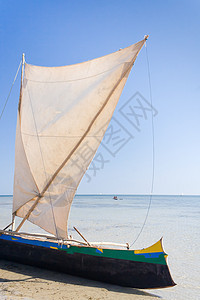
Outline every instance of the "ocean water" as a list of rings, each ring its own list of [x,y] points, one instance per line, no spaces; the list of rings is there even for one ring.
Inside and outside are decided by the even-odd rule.
[[[149,294],[157,295],[166,300],[184,300],[189,299],[193,300],[200,299],[200,216],[200,196],[153,196],[150,210],[147,222],[140,236],[134,244],[132,248],[137,249],[143,248],[151,245],[163,237],[163,244],[165,252],[168,254],[168,263],[172,277],[177,285],[172,288],[153,290],[148,290]],[[74,199],[69,218],[69,232],[74,238],[81,239],[72,227],[76,226],[88,241],[106,241],[123,243],[127,242],[131,244],[137,237],[141,229],[147,212],[150,196],[144,195],[118,195],[118,200],[114,200],[112,195],[77,195]],[[12,196],[0,196],[0,228],[4,227],[11,222]],[[27,222],[23,226],[22,231],[39,232],[43,231],[39,228]]]

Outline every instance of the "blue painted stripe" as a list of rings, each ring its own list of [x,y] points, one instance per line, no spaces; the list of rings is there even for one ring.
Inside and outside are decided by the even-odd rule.
[[[96,249],[96,253],[102,254],[103,252],[103,250]]]
[[[1,236],[0,234],[0,239],[7,240],[9,241],[22,243],[32,245],[44,247],[48,248],[53,247],[57,247],[59,249],[67,249],[66,245],[61,245],[63,246],[57,245],[59,244],[55,242],[55,243],[47,241],[44,241],[34,240],[22,238],[18,236],[14,236],[6,235],[2,234]]]
[[[139,253],[134,255],[142,255],[146,258],[158,258],[161,254],[165,254],[162,252],[156,252],[152,253]]]

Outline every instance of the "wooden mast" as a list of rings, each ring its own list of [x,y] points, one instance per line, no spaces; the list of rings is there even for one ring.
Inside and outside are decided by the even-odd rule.
[[[23,52],[22,57],[22,62],[21,77],[21,81],[20,92],[19,103],[18,108],[20,114],[21,101],[22,97],[22,87],[23,83],[24,69],[25,59],[25,55]],[[15,231],[15,218],[16,214],[15,211],[12,215],[12,231]]]

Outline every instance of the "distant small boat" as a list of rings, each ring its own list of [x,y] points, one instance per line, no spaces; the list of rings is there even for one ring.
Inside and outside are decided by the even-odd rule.
[[[113,197],[114,200],[118,200],[118,197],[116,196]]]

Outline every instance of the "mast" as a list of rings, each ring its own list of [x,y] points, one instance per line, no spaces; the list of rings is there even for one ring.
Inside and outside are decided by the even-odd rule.
[[[22,57],[22,62],[21,77],[21,82],[20,91],[19,106],[18,107],[20,113],[21,102],[22,96],[22,87],[23,83],[24,69],[25,59],[25,55],[23,52]]]
[[[25,59],[25,55],[23,52],[22,57],[22,62],[21,75],[21,79],[20,94],[18,107],[19,113],[20,111],[21,104],[22,94],[22,87],[23,83],[24,71]],[[16,213],[13,213],[12,216],[12,231],[15,231],[15,219]]]

